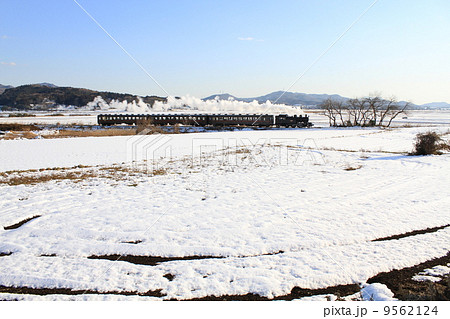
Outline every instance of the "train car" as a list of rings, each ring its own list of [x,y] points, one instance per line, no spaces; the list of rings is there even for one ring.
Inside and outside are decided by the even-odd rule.
[[[278,127],[308,127],[312,126],[308,116],[288,116],[287,114],[273,115],[264,114],[260,115],[254,114],[100,114],[97,118],[99,125],[126,125],[151,124],[160,126],[165,125],[174,125],[179,124],[189,126],[240,126],[263,127],[277,126]]]
[[[213,126],[272,126],[274,123],[274,115],[260,115],[252,114],[254,115],[246,114],[213,114],[208,116],[209,118],[209,124]]]
[[[200,114],[154,114],[149,115],[147,120],[149,124],[160,125],[173,125],[180,124],[190,126],[204,126],[208,125],[208,116]]]

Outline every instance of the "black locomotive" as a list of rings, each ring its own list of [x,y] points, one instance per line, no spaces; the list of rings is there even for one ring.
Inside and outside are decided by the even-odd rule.
[[[307,115],[301,116],[288,116],[287,114],[275,115],[269,115],[265,114],[261,115],[253,114],[98,114],[97,119],[99,125],[137,125],[140,123],[146,123],[156,125],[173,125],[180,124],[190,126],[245,126],[268,127],[272,126],[281,127],[310,127],[312,126]]]

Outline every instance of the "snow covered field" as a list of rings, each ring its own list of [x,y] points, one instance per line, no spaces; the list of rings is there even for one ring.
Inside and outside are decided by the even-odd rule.
[[[8,117],[6,112],[0,112],[0,123],[36,124],[45,125],[53,125],[57,124],[66,125],[93,125],[97,124],[97,114],[114,112],[135,114],[136,113],[162,113],[156,110],[143,112],[128,112],[108,109],[101,111],[83,111],[85,110],[73,111],[57,112],[56,116],[49,116],[48,114],[36,112],[34,117]],[[450,110],[411,110],[405,115],[400,116],[393,121],[393,126],[435,126],[450,125]],[[261,114],[267,112],[266,108],[268,109],[269,113],[278,113],[284,110],[277,108],[269,108],[265,107],[251,109],[246,105],[248,111],[239,111],[239,108],[234,108],[230,111],[208,107],[203,110],[182,110],[164,111],[164,113],[248,113]],[[294,112],[298,114],[307,113],[310,117],[310,121],[317,127],[328,127],[328,119],[318,110],[314,110],[286,109],[283,113],[290,113]]]
[[[0,140],[0,172],[15,171],[0,175],[0,252],[0,287],[67,288],[88,293],[70,297],[61,292],[44,296],[28,294],[1,293],[0,299],[87,299],[185,299],[209,296],[257,294],[271,298],[289,294],[294,287],[314,289],[356,283],[364,285],[367,279],[381,272],[411,266],[446,254],[450,249],[450,228],[394,240],[372,241],[375,239],[449,224],[450,184],[450,155],[419,157],[405,156],[411,150],[415,134],[429,130],[429,126],[391,129],[337,129],[327,128],[201,133],[138,137],[111,137],[38,140]],[[133,263],[133,259],[105,260],[97,256],[139,256],[148,261],[153,257],[165,257],[151,265]],[[440,124],[432,129],[444,134],[450,129],[449,118],[432,118]],[[369,285],[364,291],[379,291],[385,300],[393,297],[380,285]],[[40,182],[39,178],[60,173],[58,180]],[[7,227],[33,217],[37,217],[15,228]],[[57,168],[53,170],[25,171],[23,170]],[[124,292],[135,294],[130,296],[120,295]]]

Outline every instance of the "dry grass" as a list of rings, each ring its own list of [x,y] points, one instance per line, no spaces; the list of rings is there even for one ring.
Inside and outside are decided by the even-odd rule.
[[[181,125],[179,124],[174,125],[172,131],[168,130],[171,128],[164,129],[164,127],[162,126],[154,125],[152,124],[148,125],[138,124],[136,131],[136,134],[142,135],[163,134],[181,134]]]
[[[54,168],[30,170],[0,172],[0,185],[7,185],[11,186],[24,185],[32,185],[54,181],[58,181],[69,180],[75,182],[81,182],[81,181],[93,178],[100,178],[117,181],[130,181],[129,186],[136,186],[138,185],[135,180],[131,179],[132,177],[165,175],[170,172],[165,168],[162,168],[150,170],[146,167],[138,167],[122,165],[102,166],[101,167],[85,166],[80,165],[75,167],[65,168],[58,167]]]
[[[350,171],[357,170],[362,168],[362,165],[359,165],[353,166],[350,165],[345,168],[343,169],[346,171]]]
[[[32,132],[28,131],[19,131],[21,132],[14,131],[10,131],[1,138],[5,140],[24,139],[33,139],[37,137],[38,135]]]
[[[49,139],[58,138],[81,137],[92,137],[115,136],[128,136],[137,134],[135,129],[117,129],[111,128],[113,129],[90,130],[59,130],[57,134],[42,135],[43,138]]]
[[[39,174],[33,175],[27,174],[23,175],[19,174],[17,175],[7,176],[4,178],[0,179],[0,185],[5,184],[10,186],[23,185],[32,185],[52,181],[71,180],[76,181],[80,181],[88,178],[97,177],[97,175],[93,172],[83,172],[81,171],[75,172],[55,172],[50,174],[46,174],[40,175]]]
[[[56,134],[39,134],[40,128],[34,125],[14,124],[0,124],[0,130],[8,132],[0,138],[5,140],[20,139],[20,138],[27,139],[33,139],[39,136],[46,139],[64,138],[79,137],[92,137],[115,136],[129,136],[137,134],[136,129],[132,128],[122,129],[115,128],[101,129],[93,130],[95,129],[88,129],[76,130],[66,129],[58,130]]]
[[[37,131],[41,129],[35,125],[31,124],[27,124],[9,123],[0,123],[0,130],[3,131]]]
[[[12,113],[7,117],[35,117],[36,115],[28,113]]]
[[[158,169],[154,169],[152,172],[152,174],[153,176],[158,175],[164,175],[168,174],[168,171],[166,169],[162,168]]]
[[[142,135],[161,134],[169,134],[160,126],[150,125],[146,126],[138,125],[137,129],[136,130],[136,134]]]
[[[238,149],[233,153],[238,154],[247,154],[252,152],[247,148],[240,148],[242,149]]]
[[[430,132],[420,133],[416,135],[415,143],[413,152],[408,155],[439,155],[443,154],[442,151],[450,151],[450,143],[446,142],[441,138],[442,136],[435,132],[429,131]]]
[[[228,155],[241,154],[247,154],[251,153],[251,150],[247,148],[243,147],[245,148],[236,148],[238,149],[227,148],[224,150],[224,154]]]

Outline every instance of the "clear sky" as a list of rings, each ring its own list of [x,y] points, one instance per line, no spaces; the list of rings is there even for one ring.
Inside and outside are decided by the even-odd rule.
[[[77,0],[171,95],[191,95],[202,97],[223,92],[242,97],[253,97],[288,88],[313,61],[350,25],[369,7],[373,0],[245,1],[232,0],[222,1],[136,1]],[[379,0],[356,25],[289,90],[294,92],[339,94],[350,98],[375,92],[420,104],[435,101],[450,101],[450,0]],[[0,83],[14,85],[42,82],[50,82],[60,86],[71,86],[144,95],[167,95],[71,0],[0,0]]]

